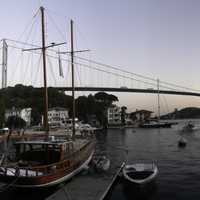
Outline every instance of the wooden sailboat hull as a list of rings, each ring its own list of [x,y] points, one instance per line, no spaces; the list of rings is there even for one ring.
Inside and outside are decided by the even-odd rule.
[[[76,152],[75,154],[71,156],[71,159],[67,159],[61,162],[57,163],[53,165],[43,167],[43,171],[42,173],[42,168],[36,170],[35,168],[20,168],[16,169],[11,167],[7,168],[0,167],[0,181],[5,183],[7,184],[11,184],[12,187],[21,188],[42,188],[54,186],[68,180],[81,171],[86,167],[92,158],[92,157],[94,153],[94,146],[92,143],[86,146],[81,150],[82,158],[80,158],[80,152]],[[7,172],[4,171],[7,169]]]

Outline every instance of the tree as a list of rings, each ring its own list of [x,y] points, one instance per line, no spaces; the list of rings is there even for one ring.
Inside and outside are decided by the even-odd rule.
[[[114,102],[118,101],[118,97],[115,96],[111,94],[108,95],[108,100],[113,103]]]
[[[81,96],[77,98],[75,102],[76,104],[76,117],[77,115],[79,119],[85,121],[87,121],[88,108],[87,104],[88,102],[88,98],[85,96]]]
[[[113,102],[118,101],[118,98],[116,96],[109,94],[108,94],[104,92],[99,92],[95,94],[95,99],[103,104],[104,107],[108,107],[112,105]]]
[[[5,104],[3,98],[0,98],[0,127],[3,127],[4,121],[5,108]]]
[[[12,130],[13,129],[20,129],[25,128],[26,124],[26,123],[23,119],[18,116],[9,116],[6,122],[6,126],[10,129]]]
[[[125,119],[126,117],[126,113],[127,107],[126,106],[122,106],[121,109],[121,121],[122,125],[125,125],[126,121]]]

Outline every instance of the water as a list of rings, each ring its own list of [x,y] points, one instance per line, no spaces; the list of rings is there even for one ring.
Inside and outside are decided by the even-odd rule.
[[[179,124],[170,129],[127,129],[123,130],[117,129],[111,129],[106,132],[108,133],[97,133],[96,135],[97,141],[96,154],[100,154],[105,155],[111,159],[111,167],[107,173],[99,174],[93,172],[77,176],[71,181],[64,186],[70,196],[70,200],[77,200],[82,199],[86,200],[99,199],[112,177],[120,166],[122,162],[126,160],[128,163],[132,163],[142,161],[149,162],[153,161],[158,165],[159,172],[156,185],[148,191],[144,191],[140,192],[133,190],[131,192],[125,188],[122,182],[118,182],[114,188],[108,199],[111,200],[147,199],[178,200],[196,200],[200,199],[200,194],[199,190],[200,182],[200,130],[190,133],[183,133],[188,142],[186,148],[179,148],[177,144],[181,134],[179,130],[184,124],[181,120]],[[28,195],[29,200],[34,199],[44,199],[51,195],[55,191],[40,193],[40,196],[37,193],[29,194],[11,191],[0,195],[0,199],[27,199]],[[68,199],[66,198],[62,198],[57,195],[53,199]],[[200,121],[196,120],[194,124],[200,124]]]
[[[180,121],[180,124],[170,129],[136,129],[136,133],[130,129],[124,130],[126,131],[114,130],[110,131],[106,138],[109,154],[113,159],[115,164],[121,161],[123,154],[122,152],[109,148],[109,146],[123,148],[125,147],[128,151],[127,161],[131,163],[143,160],[147,162],[152,160],[156,162],[159,170],[159,174],[156,183],[156,187],[145,195],[145,199],[156,199],[169,200],[178,199],[182,200],[187,199],[200,199],[199,184],[200,186],[200,130],[193,133],[185,133],[184,136],[188,142],[186,148],[180,148],[176,145],[180,137],[179,129],[185,123]],[[117,189],[114,189],[113,193],[110,199],[120,200],[127,199],[138,199],[134,197],[134,193],[128,196],[121,183],[117,185]],[[196,125],[200,122],[196,121]]]

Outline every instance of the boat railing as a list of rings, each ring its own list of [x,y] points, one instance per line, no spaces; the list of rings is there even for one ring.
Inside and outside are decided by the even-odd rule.
[[[77,162],[81,161],[81,158],[84,156],[88,156],[88,152],[89,153],[91,148],[93,148],[92,145],[84,145],[78,152],[74,152],[66,157],[65,158],[64,160],[56,163],[47,165],[39,166],[31,166],[33,167],[25,166],[4,166],[0,167],[0,175],[14,176],[16,177],[20,176],[29,177],[35,177],[47,175],[54,172],[65,169],[65,171],[70,170],[72,169]],[[76,155],[79,154],[79,156]]]

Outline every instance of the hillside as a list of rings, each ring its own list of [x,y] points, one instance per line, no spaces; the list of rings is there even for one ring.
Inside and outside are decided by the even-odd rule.
[[[14,109],[12,108],[20,109],[29,107],[32,108],[31,121],[32,126],[41,122],[41,117],[43,113],[44,104],[43,95],[43,88],[35,88],[31,86],[26,86],[19,84],[14,87],[10,87],[0,90],[0,128],[5,122],[4,116],[6,109]],[[76,108],[76,112],[75,114],[79,119],[87,122],[89,120],[89,116],[93,115],[98,119],[101,124],[106,123],[106,117],[104,111],[114,102],[119,100],[116,96],[103,92],[99,92],[94,95],[84,96],[80,96],[75,100]],[[61,107],[69,109],[69,114],[71,117],[72,103],[72,96],[66,95],[65,93],[54,88],[48,87],[48,98],[49,108],[56,107]]]
[[[43,96],[43,89],[41,88],[35,88],[31,86],[24,86],[20,84],[19,84],[14,87],[10,87],[3,89],[0,90],[0,123],[1,125],[4,121],[4,114],[6,109],[17,108],[15,109],[20,109],[30,107],[32,108],[32,120],[33,124],[38,124],[41,120],[41,115],[43,112],[43,103],[44,105]],[[72,100],[71,96],[66,95],[62,92],[60,92],[53,88],[48,88],[49,107],[53,107],[58,106],[66,108],[71,108]]]
[[[176,109],[175,111],[162,116],[161,115],[161,119],[183,119],[196,118],[200,118],[200,108],[194,107],[187,107],[180,110],[178,110]]]

